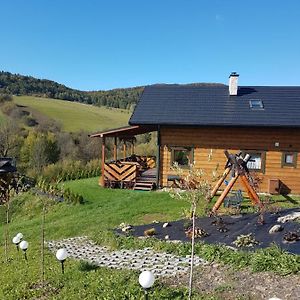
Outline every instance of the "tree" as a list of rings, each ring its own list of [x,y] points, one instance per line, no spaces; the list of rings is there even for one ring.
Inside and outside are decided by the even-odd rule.
[[[0,94],[0,104],[4,102],[8,102],[12,101],[12,96],[5,94]]]
[[[193,272],[194,260],[195,233],[195,223],[197,207],[202,200],[206,204],[210,198],[211,192],[211,185],[204,173],[203,170],[196,169],[194,164],[190,164],[190,169],[186,172],[177,165],[179,164],[175,164],[173,168],[176,173],[181,179],[176,182],[180,190],[176,189],[171,189],[171,195],[173,198],[180,199],[184,200],[190,203],[190,214],[192,222],[192,228],[191,251],[190,276],[189,277],[189,295],[188,299],[191,299],[192,295]]]
[[[19,134],[20,130],[19,126],[15,123],[11,121],[8,121],[1,125],[0,130],[0,156],[3,157],[14,156],[15,152],[14,152],[19,146],[21,142],[22,138]]]
[[[56,138],[54,134],[49,132],[47,133],[43,133],[31,131],[25,140],[23,145],[21,149],[21,160],[26,166],[34,169],[39,171],[46,165],[50,163],[54,163],[58,161],[59,157],[59,150]]]

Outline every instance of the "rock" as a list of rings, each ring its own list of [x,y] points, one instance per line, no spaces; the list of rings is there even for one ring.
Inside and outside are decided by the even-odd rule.
[[[285,215],[286,216],[280,217],[276,220],[281,223],[285,223],[285,222],[294,220],[298,218],[300,218],[300,212],[293,212],[293,213]]]
[[[127,232],[131,230],[132,228],[133,227],[129,225],[127,226],[126,226],[122,228],[122,232]]]
[[[261,292],[265,292],[266,288],[263,286],[258,285],[254,287],[256,288],[255,289]]]
[[[283,230],[283,227],[281,225],[277,224],[273,226],[272,226],[269,231],[270,234],[272,234]]]
[[[163,224],[163,228],[165,228],[171,225],[167,222]]]

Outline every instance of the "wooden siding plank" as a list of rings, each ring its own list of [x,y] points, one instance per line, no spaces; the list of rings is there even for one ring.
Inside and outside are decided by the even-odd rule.
[[[299,167],[282,167],[281,162],[282,152],[287,151],[296,152],[300,152],[300,129],[293,129],[251,128],[247,129],[243,128],[169,128],[161,127],[161,143],[162,147],[161,156],[162,161],[161,166],[162,184],[167,186],[167,176],[175,173],[171,169],[171,154],[169,151],[169,146],[194,146],[194,159],[196,167],[204,170],[208,177],[217,164],[219,165],[218,173],[223,174],[226,159],[223,152],[226,148],[231,152],[235,153],[241,150],[266,150],[265,174],[257,173],[262,179],[260,186],[260,192],[268,192],[268,180],[278,178],[291,189],[292,193],[300,194],[300,153],[298,155],[297,159]],[[208,160],[209,153],[212,153],[212,160]],[[279,142],[279,147],[275,147],[275,142]]]

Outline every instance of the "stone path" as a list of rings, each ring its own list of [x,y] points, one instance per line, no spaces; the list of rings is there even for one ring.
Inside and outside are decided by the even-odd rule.
[[[98,246],[86,237],[77,237],[56,241],[48,241],[48,247],[50,251],[55,252],[60,248],[66,248],[69,257],[82,260],[87,261],[96,266],[120,269],[127,269],[143,271],[148,270],[153,272],[157,276],[175,276],[181,273],[187,273],[189,269],[190,256],[181,257],[161,252],[156,252],[149,248],[138,250],[129,250],[109,251],[107,247]],[[194,266],[204,265],[208,264],[205,260],[195,255],[194,260]]]

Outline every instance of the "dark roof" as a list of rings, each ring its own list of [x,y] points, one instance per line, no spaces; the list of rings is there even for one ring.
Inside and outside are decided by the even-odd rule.
[[[89,136],[92,137],[102,137],[100,138],[107,137],[112,137],[129,136],[133,136],[150,132],[154,131],[157,129],[153,126],[141,126],[135,125],[137,126],[129,126],[117,128],[99,132],[94,133]]]
[[[245,86],[239,87],[237,96],[229,96],[228,86],[216,86],[212,85],[206,86],[174,85],[156,85],[146,87],[129,121],[129,125],[170,125],[193,126],[236,126],[240,127],[245,126],[274,127],[300,127],[300,87],[272,86]],[[251,110],[248,102],[253,99],[259,99],[263,101],[264,109],[258,110]]]
[[[13,161],[11,158],[0,158],[0,174],[3,173],[7,173],[16,172],[16,170],[15,166],[12,165]]]

